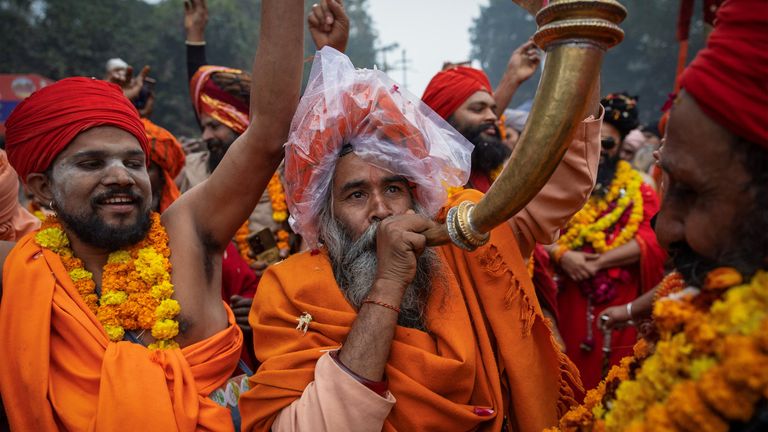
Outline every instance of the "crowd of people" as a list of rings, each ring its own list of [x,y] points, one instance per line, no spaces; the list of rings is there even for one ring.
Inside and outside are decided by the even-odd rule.
[[[768,422],[768,6],[763,0],[726,0],[719,5],[715,29],[684,73],[660,120],[641,125],[638,108],[641,98],[622,92],[601,95],[597,85],[553,174],[521,210],[485,234],[472,225],[473,207],[489,193],[529,128],[551,126],[530,123],[528,111],[508,108],[517,88],[535,73],[544,54],[529,40],[511,53],[505,73],[495,88],[481,69],[448,63],[432,78],[420,99],[379,70],[357,69],[344,54],[351,29],[342,0],[320,0],[305,18],[302,0],[262,0],[259,44],[251,72],[207,63],[205,35],[209,12],[205,0],[184,1],[188,83],[201,137],[181,140],[151,120],[155,96],[149,66],[137,72],[119,57],[108,61],[102,78],[68,77],[33,93],[10,116],[0,160],[0,348],[0,430],[464,431],[766,430]],[[307,86],[301,91],[305,21],[317,50]],[[450,242],[435,246],[427,237],[445,224]]]

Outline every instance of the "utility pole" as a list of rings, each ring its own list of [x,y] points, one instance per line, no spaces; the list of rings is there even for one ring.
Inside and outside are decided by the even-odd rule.
[[[381,69],[385,72],[388,72],[390,68],[386,58],[388,52],[398,48],[400,44],[396,43],[393,43],[388,45],[382,46],[375,50],[381,53],[382,61]]]

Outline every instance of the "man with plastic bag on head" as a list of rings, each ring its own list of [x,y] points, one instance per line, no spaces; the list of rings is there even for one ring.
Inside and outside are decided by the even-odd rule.
[[[240,397],[244,430],[503,430],[538,431],[553,424],[581,390],[572,365],[553,343],[536,298],[511,226],[506,223],[492,231],[488,244],[470,253],[451,245],[426,249],[423,232],[445,217],[445,209],[464,200],[479,200],[481,193],[468,189],[448,199],[448,189],[466,184],[470,172],[471,144],[434,112],[379,71],[355,70],[348,58],[328,46],[317,54],[306,91],[294,118],[286,148],[287,196],[294,228],[312,248],[270,268],[261,281],[250,317],[261,367],[250,380],[251,390]]]

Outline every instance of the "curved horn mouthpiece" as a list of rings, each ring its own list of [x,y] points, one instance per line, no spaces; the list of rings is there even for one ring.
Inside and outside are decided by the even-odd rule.
[[[428,244],[434,246],[452,241],[458,246],[471,250],[487,242],[489,231],[509,219],[527,205],[547,182],[562,159],[578,125],[586,117],[588,100],[597,85],[604,52],[623,40],[623,31],[617,26],[626,16],[626,9],[614,0],[555,0],[539,11],[536,17],[539,28],[534,37],[536,44],[547,52],[547,56],[541,79],[527,123],[506,167],[487,193],[477,205],[463,204],[451,209],[444,225],[425,232]],[[541,4],[541,0],[518,0],[533,7]]]

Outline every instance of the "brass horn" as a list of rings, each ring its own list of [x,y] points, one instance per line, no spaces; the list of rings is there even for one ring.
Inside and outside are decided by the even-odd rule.
[[[428,244],[433,246],[454,241],[457,245],[470,249],[482,244],[489,231],[507,220],[523,208],[547,182],[562,159],[578,125],[586,116],[588,99],[598,82],[603,56],[607,50],[621,42],[625,33],[617,26],[626,16],[626,10],[617,0],[552,0],[548,6],[542,8],[543,0],[514,0],[518,4],[536,15],[538,29],[533,39],[547,54],[542,76],[528,120],[506,167],[487,193],[477,205],[470,209],[457,207],[451,210],[446,224],[425,232]]]

